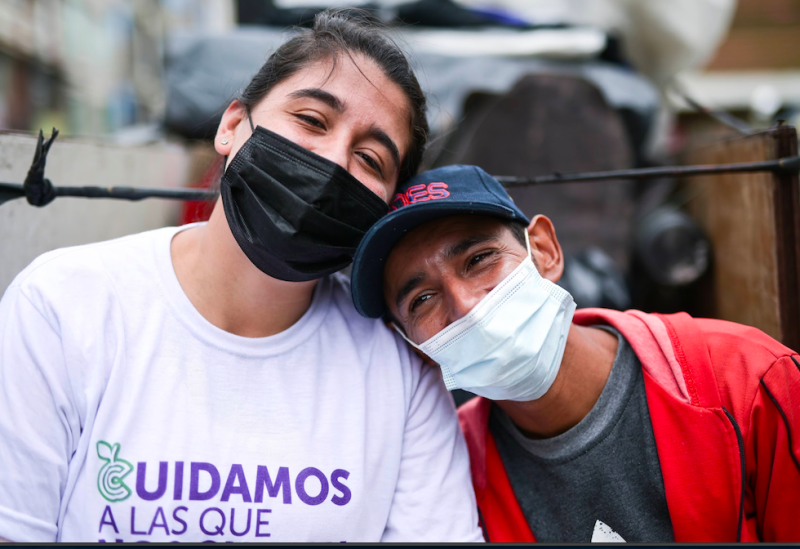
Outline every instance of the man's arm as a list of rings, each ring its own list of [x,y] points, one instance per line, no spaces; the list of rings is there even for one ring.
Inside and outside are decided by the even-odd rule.
[[[441,379],[437,368],[417,364],[419,379],[410,403],[404,434],[401,467],[387,525],[380,541],[387,542],[482,542],[483,538],[478,523],[477,507],[471,481],[467,450],[457,419],[454,404]]]
[[[20,542],[51,542],[56,540],[58,515],[67,476],[68,462],[80,430],[79,421],[73,405],[61,340],[52,322],[18,286],[12,285],[0,301],[0,441],[0,536]]]
[[[763,377],[751,411],[751,426],[748,437],[746,460],[748,473],[745,509],[745,523],[750,532],[763,542],[800,542],[800,522],[797,518],[797,511],[800,507],[800,357],[796,356],[778,359]]]

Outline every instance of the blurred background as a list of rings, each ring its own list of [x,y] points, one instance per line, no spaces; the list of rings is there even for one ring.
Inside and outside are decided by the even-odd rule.
[[[239,29],[276,24],[279,29],[295,23],[308,23],[319,6],[349,5],[337,0],[130,0],[4,0],[0,5],[0,129],[30,132],[56,125],[64,136],[105,137],[139,124],[163,124],[167,101],[168,53],[170,42],[191,35],[204,37],[229,35]],[[405,30],[448,28],[490,29],[493,21],[508,28],[534,24],[547,31],[570,25],[607,31],[606,40],[613,39],[618,61],[631,64],[660,88],[675,75],[699,102],[766,123],[783,108],[788,118],[796,117],[800,98],[800,2],[793,0],[712,0],[649,2],[633,0],[461,0],[452,4],[485,15],[486,25],[454,12],[451,21],[445,21],[450,2],[417,2],[419,10]],[[531,40],[528,55],[537,58],[611,56],[609,44],[585,35],[573,34],[537,48]],[[452,32],[433,39],[434,32],[408,42],[422,42],[422,51],[457,50],[462,44]],[[365,5],[385,17],[413,4],[390,0]],[[516,47],[497,38],[493,50],[506,50],[524,58],[524,43]],[[460,55],[479,56],[492,40],[487,41]],[[215,78],[234,81],[236,75],[226,73],[225,67],[217,67]],[[423,27],[413,19],[423,19],[427,3],[432,21]],[[678,117],[679,127],[694,124],[693,116]],[[678,101],[669,104],[681,115],[688,109]],[[670,138],[685,139],[685,127],[680,127]],[[235,62],[237,51],[225,51],[224,56]],[[264,59],[270,51],[256,52],[256,59]]]
[[[210,141],[223,110],[276,47],[293,32],[292,26],[309,26],[316,12],[326,7],[362,7],[394,29],[397,41],[408,53],[429,99],[433,135],[426,159],[426,168],[450,163],[478,164],[495,175],[535,176],[708,161],[764,160],[789,149],[760,148],[748,157],[763,132],[782,123],[785,128],[800,121],[800,2],[796,0],[375,0],[354,5],[340,0],[4,0],[0,3],[0,181],[22,183],[33,156],[35,132],[55,127],[61,132],[48,159],[47,175],[57,185],[212,187],[219,182],[221,163]],[[800,304],[787,313],[777,305],[784,299],[797,301],[796,177],[780,195],[770,186],[783,184],[766,178],[756,189],[770,189],[767,199],[757,193],[722,207],[728,187],[667,178],[637,183],[620,181],[521,188],[511,193],[527,215],[550,215],[557,228],[568,262],[563,282],[579,305],[675,312],[681,310],[758,325],[780,339],[800,309]],[[60,198],[41,210],[19,199],[0,205],[0,292],[35,256],[57,247],[94,242],[172,224],[202,220],[208,215],[208,203],[141,202]],[[775,247],[764,281],[752,277],[730,284],[725,279],[733,245],[725,242],[731,219],[742,219],[761,200],[792,201],[791,211],[763,220],[761,218],[742,228],[745,235],[755,234],[754,222],[772,227],[768,240],[751,243],[753,248]],[[767,287],[747,304],[728,303],[728,310],[772,309],[776,320],[727,312],[720,303],[735,285]]]
[[[63,136],[105,138],[137,124],[163,121],[166,97],[164,60],[166,41],[170,35],[181,32],[225,33],[235,27],[235,5],[233,1],[191,0],[4,0],[0,5],[0,126],[5,130],[37,131],[57,125]]]

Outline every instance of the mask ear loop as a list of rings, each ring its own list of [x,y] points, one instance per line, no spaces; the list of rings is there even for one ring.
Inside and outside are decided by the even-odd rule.
[[[251,113],[249,107],[246,107],[246,112],[250,127],[251,128],[251,132],[255,133],[255,128],[252,119]]]
[[[531,255],[531,249],[528,230],[526,226],[526,228],[524,231],[526,246],[527,253],[529,258]]]
[[[255,132],[254,124],[253,123],[252,118],[249,107],[245,107],[247,118],[248,119],[251,130],[251,132]],[[223,173],[224,174],[226,170],[227,166],[228,156],[226,155],[223,160],[222,174]]]
[[[389,321],[386,323],[399,334],[409,345],[415,349],[416,353],[422,360],[426,364],[433,367],[437,367],[439,366],[434,360],[430,358],[424,350],[418,345],[411,341],[397,324],[393,321]]]
[[[397,325],[394,321],[389,321],[389,323],[396,332],[410,345],[421,352],[423,352],[421,348],[407,337],[403,330],[399,327]]]

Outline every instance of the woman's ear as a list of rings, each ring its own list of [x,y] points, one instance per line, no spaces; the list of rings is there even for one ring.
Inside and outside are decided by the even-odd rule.
[[[236,131],[239,125],[246,117],[246,110],[243,104],[239,100],[234,100],[224,112],[216,133],[214,144],[216,151],[223,156],[229,156],[235,153],[233,149],[234,145]]]
[[[557,238],[554,227],[550,219],[543,215],[537,215],[532,220],[527,229],[530,241],[532,256],[541,276],[555,283],[561,278],[564,268],[564,259],[562,250]]]

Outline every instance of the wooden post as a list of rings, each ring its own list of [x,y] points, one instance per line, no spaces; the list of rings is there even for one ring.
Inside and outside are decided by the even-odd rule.
[[[687,185],[691,198],[686,208],[706,231],[713,245],[713,272],[704,313],[714,317],[750,325],[758,328],[795,350],[800,349],[800,194],[797,175],[754,173],[750,174],[723,174],[692,178]],[[796,130],[790,126],[780,126],[764,132],[718,143],[693,151],[687,158],[689,163],[728,163],[770,160],[797,154],[798,148]]]

